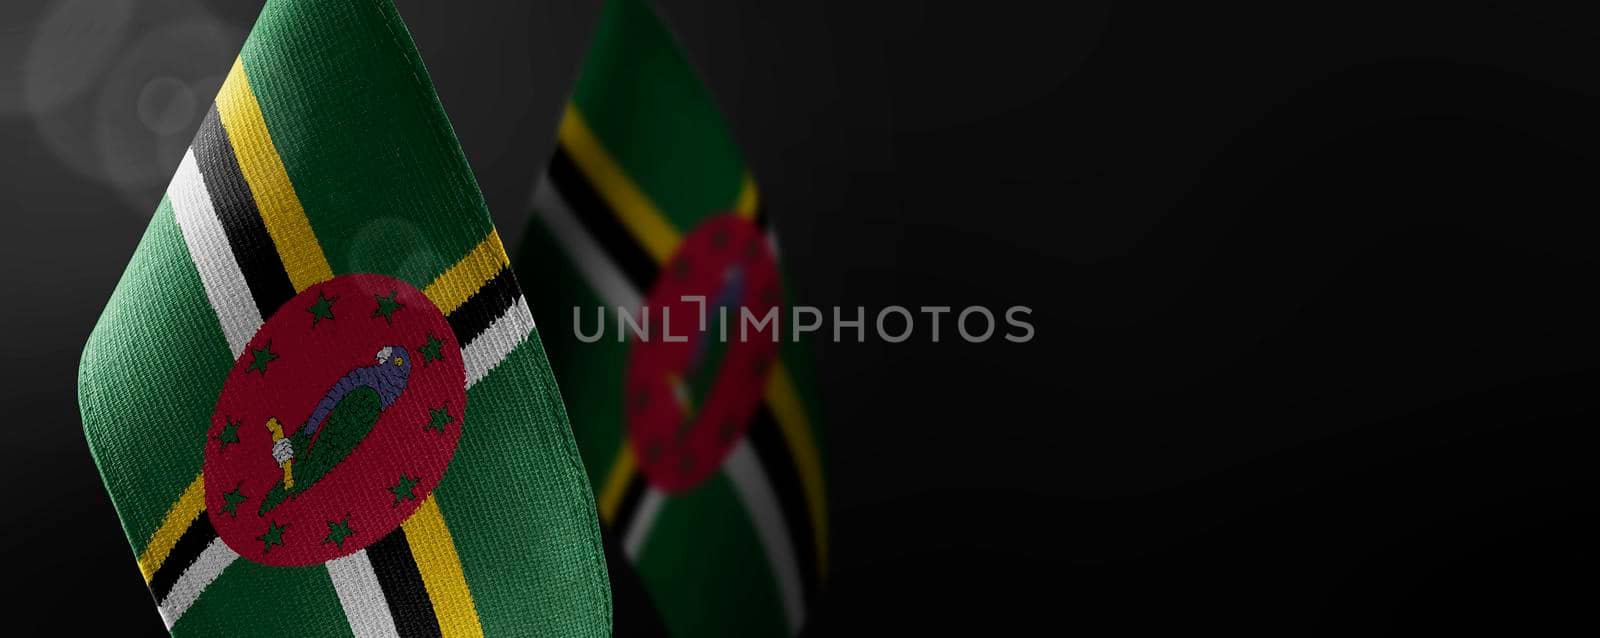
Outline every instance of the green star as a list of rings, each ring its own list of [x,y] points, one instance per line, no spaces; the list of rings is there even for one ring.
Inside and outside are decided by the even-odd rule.
[[[397,291],[391,291],[390,295],[385,296],[381,295],[375,295],[375,299],[377,303],[377,307],[371,316],[375,318],[379,316],[385,317],[386,323],[392,324],[392,319],[393,315],[396,311],[404,308],[404,305],[399,303],[396,299],[397,295]]]
[[[350,516],[347,514],[342,521],[327,521],[328,529],[328,533],[323,542],[324,544],[333,543],[342,549],[343,540],[355,533],[349,525]]]
[[[420,479],[411,477],[402,474],[397,484],[388,489],[395,497],[392,507],[397,506],[404,500],[415,500],[417,497],[414,491]]]
[[[432,429],[442,434],[446,429],[449,424],[454,422],[454,417],[448,412],[448,406],[440,406],[442,407],[429,409],[431,417],[429,423],[425,425],[425,429]]]
[[[269,340],[264,348],[250,348],[253,358],[252,363],[248,366],[248,370],[260,372],[263,376],[267,372],[268,364],[280,357],[275,353],[271,352],[271,341]]]
[[[332,320],[336,319],[331,309],[333,304],[339,297],[327,298],[322,291],[318,291],[318,300],[306,310],[312,314],[312,327],[316,326],[322,319]]]
[[[246,497],[242,492],[242,484],[231,491],[224,493],[224,501],[221,511],[231,516],[236,517],[236,510],[237,506],[245,501]]]
[[[423,358],[425,364],[431,361],[437,361],[442,360],[442,347],[443,343],[430,333],[427,342],[418,348]]]
[[[229,419],[225,423],[225,425],[215,437],[219,444],[219,452],[225,451],[228,446],[239,442],[238,429],[241,424],[237,421]]]
[[[263,553],[268,553],[273,545],[283,546],[283,533],[289,525],[278,525],[275,520],[269,523],[269,528],[264,534],[257,537],[256,538],[264,543]]]

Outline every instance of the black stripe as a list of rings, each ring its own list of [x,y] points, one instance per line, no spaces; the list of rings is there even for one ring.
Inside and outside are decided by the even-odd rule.
[[[635,470],[629,474],[626,485],[613,518],[610,522],[610,527],[620,535],[626,535],[628,528],[637,512],[640,503],[648,487],[645,477],[639,471]],[[623,445],[629,445],[625,440]]]
[[[267,318],[294,295],[295,291],[257,208],[256,203],[239,167],[235,153],[214,104],[203,122],[192,144],[196,162],[225,235],[262,317]]]
[[[746,435],[776,495],[789,534],[794,545],[808,609],[815,600],[820,580],[820,566],[810,512],[801,480],[789,448],[768,405],[764,401],[757,412]]]
[[[443,636],[435,612],[403,529],[397,528],[385,537],[367,547],[366,551],[384,595],[399,635],[406,638]]]
[[[498,273],[474,293],[447,317],[460,347],[464,348],[510,308],[521,293],[510,268],[502,268]]]
[[[664,621],[647,588],[635,568],[629,561],[617,535],[608,529],[602,527],[602,538],[612,595],[613,638],[651,638],[664,637],[668,634]]]
[[[655,260],[644,250],[643,246],[622,224],[620,219],[601,197],[567,153],[559,143],[548,170],[549,177],[560,198],[565,202],[579,222],[607,253],[615,264],[640,292],[649,291],[659,270]]]
[[[189,525],[150,580],[149,587],[155,600],[159,602],[164,600],[179,577],[217,537],[216,533],[206,512],[201,511],[196,520]]]

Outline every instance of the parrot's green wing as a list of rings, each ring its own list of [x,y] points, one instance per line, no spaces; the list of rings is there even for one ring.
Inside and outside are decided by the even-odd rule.
[[[314,438],[301,432],[290,437],[295,453],[293,469],[295,480],[294,493],[306,490],[349,454],[374,427],[382,410],[382,401],[377,391],[369,387],[359,387],[347,393],[334,407]],[[263,499],[259,514],[266,514],[289,497],[291,492],[281,480]]]

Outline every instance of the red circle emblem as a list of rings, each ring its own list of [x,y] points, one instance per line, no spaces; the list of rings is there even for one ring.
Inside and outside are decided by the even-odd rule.
[[[776,262],[759,227],[733,214],[722,214],[705,220],[683,240],[656,280],[641,310],[651,321],[651,334],[630,349],[625,389],[629,440],[641,470],[651,484],[671,494],[690,489],[710,477],[748,428],[759,405],[771,367],[776,358],[782,318],[780,283]],[[668,337],[687,337],[682,341],[668,341]]]
[[[445,317],[419,290],[397,279],[375,274],[350,274],[310,287],[289,301],[261,326],[232,368],[219,397],[206,443],[204,465],[206,510],[219,536],[238,554],[261,564],[284,566],[317,564],[358,551],[398,527],[438,485],[456,448],[465,411],[465,374],[459,346]]]

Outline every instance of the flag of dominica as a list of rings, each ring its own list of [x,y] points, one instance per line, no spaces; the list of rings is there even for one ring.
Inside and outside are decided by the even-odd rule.
[[[666,632],[676,636],[786,636],[800,632],[827,572],[828,524],[818,410],[806,348],[782,328],[789,321],[776,237],[750,173],[712,98],[665,24],[644,0],[608,0],[575,89],[559,124],[557,151],[533,193],[534,220],[516,259],[519,271],[553,283],[529,291],[567,401],[575,432],[614,549],[632,564]],[[619,610],[628,593],[614,569]],[[643,339],[635,329],[623,340],[618,332],[636,324],[648,330]],[[622,325],[599,309],[622,310]],[[747,311],[757,324],[740,329]],[[600,339],[578,338],[605,329]],[[631,621],[618,618],[619,633]]]
[[[406,29],[389,0],[269,0],[186,153],[84,351],[80,369],[80,404],[87,440],[162,619],[174,635],[443,636],[601,636],[610,632],[611,602],[595,502],[533,319],[477,186]]]

